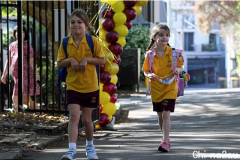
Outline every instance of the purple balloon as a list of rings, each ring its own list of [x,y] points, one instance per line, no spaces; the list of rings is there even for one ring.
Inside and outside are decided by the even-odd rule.
[[[116,94],[113,94],[110,98],[110,102],[115,103],[116,103],[117,99],[117,98]]]
[[[134,9],[130,8],[125,8],[123,12],[124,12],[127,18],[127,21],[131,21],[131,20],[135,19],[135,18],[137,15]]]
[[[117,63],[119,65],[121,63],[121,59],[120,55],[116,55],[118,56],[114,57],[113,62]]]
[[[126,7],[129,8],[133,7],[136,3],[136,0],[132,0],[130,1],[123,1]]]
[[[114,14],[116,13],[111,10],[109,11],[108,12],[108,8],[105,8],[101,13],[102,17],[104,18],[108,18],[112,19]]]
[[[109,122],[109,118],[107,114],[103,113],[100,113],[99,121],[98,124],[102,127],[106,126]]]
[[[107,83],[109,84],[104,84],[103,87],[103,91],[104,91],[108,93],[109,93],[110,97],[111,96],[116,92],[117,88],[117,86],[116,85],[112,83]]]
[[[116,43],[118,41],[119,35],[118,36],[117,32],[113,31],[108,31],[110,32],[107,32],[106,36],[106,40],[110,43]]]
[[[113,30],[115,26],[115,24],[113,20],[109,18],[107,18],[102,21],[102,25],[104,30],[109,31]]]
[[[122,46],[120,44],[116,43],[115,44],[111,44],[109,45],[109,49],[111,52],[117,56],[121,54],[123,50]]]
[[[132,26],[132,25],[131,21],[128,21],[124,23],[125,27],[126,25],[129,31],[130,30]]]
[[[102,73],[104,71],[105,65],[103,64],[104,65],[99,65],[100,73]]]
[[[104,84],[109,83],[111,80],[111,76],[107,71],[106,73],[105,71],[101,73],[100,76],[100,82]]]

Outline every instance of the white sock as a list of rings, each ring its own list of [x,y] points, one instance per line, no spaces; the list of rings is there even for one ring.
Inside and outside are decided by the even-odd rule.
[[[72,142],[70,142],[69,145],[69,150],[71,148],[75,150],[76,152],[76,143]]]
[[[94,146],[93,145],[93,140],[89,141],[86,140],[86,145]]]

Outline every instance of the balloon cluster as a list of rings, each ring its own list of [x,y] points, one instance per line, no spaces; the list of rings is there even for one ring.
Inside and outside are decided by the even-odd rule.
[[[182,77],[184,80],[186,82],[190,80],[190,75],[188,73],[184,72],[183,71]]]
[[[100,116],[98,124],[102,127],[106,126],[112,119],[112,115],[115,115],[116,109],[115,102],[117,101],[117,97],[115,93],[117,89],[116,84],[118,80],[117,74],[119,70],[119,65],[121,61],[120,54],[121,54],[126,43],[125,37],[128,33],[132,26],[132,20],[138,15],[142,12],[142,6],[147,4],[148,0],[137,1],[137,0],[126,1],[120,0],[116,1],[110,0],[101,0],[101,2],[107,4],[107,8],[103,9],[101,13],[103,18],[99,20],[99,37],[105,56],[106,60],[106,64],[100,66]]]

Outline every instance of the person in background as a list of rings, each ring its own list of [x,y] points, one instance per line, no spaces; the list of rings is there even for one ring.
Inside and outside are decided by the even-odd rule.
[[[27,60],[28,56],[28,49],[27,49],[29,37],[25,26],[23,26],[22,38],[23,40],[23,104],[28,104],[28,99],[29,95],[28,91],[28,87],[30,87],[30,96],[34,96],[34,61],[35,55],[32,47],[30,44],[30,54],[29,52],[30,58],[30,75],[28,75],[28,64]],[[10,44],[9,47],[9,53],[10,61],[6,61],[3,73],[1,80],[3,84],[6,84],[6,77],[8,73],[8,63],[10,63],[10,65],[14,82],[14,86],[12,98],[14,105],[14,111],[18,113],[18,67],[19,69],[18,62],[18,33],[17,31],[18,27],[16,26],[13,31],[13,36],[16,40]],[[35,88],[35,95],[40,95],[40,88],[38,84],[39,83],[35,83],[36,87]],[[36,82],[40,80],[39,72],[38,74],[37,68],[35,73],[36,77]],[[30,99],[30,109],[34,109],[34,101],[31,100],[31,97]],[[28,86],[28,78],[30,78],[30,83]],[[39,107],[35,105],[35,109],[39,109]]]

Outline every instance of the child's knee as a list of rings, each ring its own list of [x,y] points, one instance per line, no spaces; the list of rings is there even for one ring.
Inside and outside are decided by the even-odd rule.
[[[69,116],[69,121],[71,121],[73,123],[78,123],[79,121],[80,115],[79,115],[75,113],[70,113]]]
[[[82,119],[83,124],[86,126],[93,124],[92,123],[92,122],[91,118],[86,118],[86,117]]]

